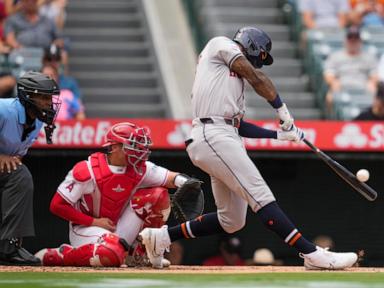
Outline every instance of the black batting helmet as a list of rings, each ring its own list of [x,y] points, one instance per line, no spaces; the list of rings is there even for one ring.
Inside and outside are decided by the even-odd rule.
[[[45,123],[50,125],[53,124],[55,118],[58,111],[60,107],[60,101],[57,96],[57,99],[52,99],[52,104],[50,109],[45,109],[38,106],[33,99],[33,95],[42,95],[47,97],[51,97],[54,95],[59,95],[60,93],[59,86],[54,80],[47,76],[41,73],[37,72],[30,71],[25,73],[17,82],[18,96],[22,105],[28,110],[32,111],[36,116],[40,120]]]
[[[273,58],[270,54],[272,47],[272,42],[270,38],[267,33],[260,29],[253,27],[243,27],[237,31],[232,40],[243,46],[245,56],[251,63],[255,68],[260,68],[264,65],[271,65],[273,62]]]

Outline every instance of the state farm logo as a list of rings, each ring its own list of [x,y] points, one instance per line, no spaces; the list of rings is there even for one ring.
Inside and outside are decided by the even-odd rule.
[[[345,148],[349,147],[360,148],[367,146],[368,141],[368,137],[361,131],[361,127],[359,125],[355,124],[345,124],[347,125],[343,126],[341,132],[335,136],[334,141],[335,145],[341,148]]]
[[[107,132],[111,126],[111,121],[100,121],[94,124],[92,123],[86,124],[80,121],[74,124],[68,124],[56,123],[56,129],[54,130],[52,140],[57,145],[95,145],[97,146],[104,142],[104,136]],[[44,145],[46,144],[44,128],[42,129],[37,139],[37,143]]]
[[[339,148],[371,149],[380,150],[384,150],[384,123],[379,122],[374,124],[366,123],[349,123],[342,126],[340,133],[335,135],[334,140],[334,144]]]

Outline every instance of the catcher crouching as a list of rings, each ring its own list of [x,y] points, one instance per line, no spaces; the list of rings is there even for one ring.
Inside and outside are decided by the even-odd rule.
[[[113,125],[105,136],[104,153],[98,152],[90,155],[88,159],[77,163],[59,186],[51,202],[50,209],[52,213],[64,219],[69,221],[69,236],[70,244],[63,244],[57,248],[45,248],[35,254],[45,266],[84,266],[119,267],[124,264],[131,266],[150,265],[145,250],[136,239],[139,233],[145,228],[160,228],[165,224],[169,216],[172,205],[176,217],[181,222],[192,217],[197,217],[202,213],[204,201],[202,192],[200,188],[201,182],[184,174],[177,173],[156,165],[148,160],[150,152],[151,139],[148,130],[131,123],[126,122]],[[172,204],[168,192],[168,188],[178,188],[172,199]],[[169,261],[163,258],[161,266],[170,266]]]

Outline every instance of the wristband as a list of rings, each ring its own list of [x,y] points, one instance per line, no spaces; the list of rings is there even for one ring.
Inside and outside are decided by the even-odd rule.
[[[174,179],[174,185],[177,187],[181,187],[189,178],[188,176],[181,174],[177,174]]]
[[[280,108],[283,104],[283,103],[279,95],[280,94],[277,94],[274,100],[270,101],[268,101],[272,107],[276,109]]]

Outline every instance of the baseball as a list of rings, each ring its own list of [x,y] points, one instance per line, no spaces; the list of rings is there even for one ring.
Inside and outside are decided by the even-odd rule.
[[[370,176],[369,171],[365,169],[360,169],[356,174],[357,179],[361,182],[365,182],[368,181],[368,180]]]

